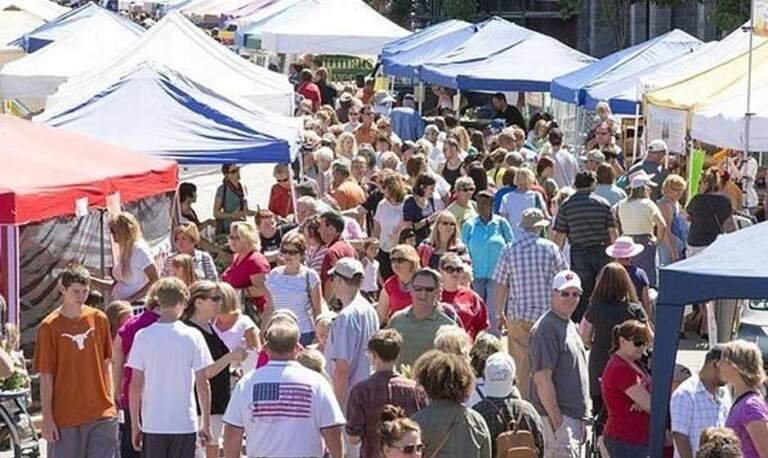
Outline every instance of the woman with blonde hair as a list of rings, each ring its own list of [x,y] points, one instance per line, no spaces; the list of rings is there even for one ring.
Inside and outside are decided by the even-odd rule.
[[[470,335],[463,329],[455,325],[441,325],[437,332],[433,344],[435,349],[445,352],[465,357],[469,360],[472,343]]]
[[[403,228],[403,208],[406,195],[405,184],[400,175],[389,171],[383,171],[380,188],[385,197],[378,204],[373,219],[373,224],[372,236],[380,241],[378,258],[381,277],[385,279],[389,278],[393,273],[390,261],[390,252],[397,243],[400,230]]]
[[[140,302],[151,286],[159,277],[149,245],[143,237],[139,223],[133,215],[127,212],[122,212],[110,218],[109,227],[113,240],[118,245],[118,254],[114,261],[112,273],[115,282],[112,288],[112,300],[125,300],[129,302]]]
[[[549,216],[549,214],[544,196],[538,192],[530,189],[537,184],[535,173],[532,170],[525,167],[520,167],[515,174],[514,181],[515,189],[502,197],[500,208],[500,215],[506,218],[509,223],[512,230],[516,237],[520,237],[525,231],[519,225],[522,219],[522,213],[529,208],[537,208],[543,211],[545,215]]]
[[[190,288],[190,296],[184,314],[184,323],[199,332],[203,336],[214,363],[205,369],[207,377],[210,383],[210,398],[211,438],[205,448],[206,458],[217,458],[223,437],[223,415],[229,402],[231,393],[230,370],[230,364],[239,364],[246,356],[245,350],[241,348],[230,350],[214,330],[211,322],[220,311],[223,300],[223,295],[216,282],[205,280],[194,283]]]
[[[335,154],[336,152],[337,157],[343,157],[347,159],[352,160],[356,156],[358,151],[358,147],[355,135],[349,132],[345,132],[340,135],[338,139]]]
[[[105,313],[108,319],[113,340],[116,338],[118,331],[133,315],[133,308],[128,302],[120,300],[111,302],[106,308]]]
[[[188,286],[190,286],[198,280],[194,267],[194,262],[192,257],[186,254],[177,254],[171,259],[170,266],[170,275],[180,279]]]
[[[201,239],[198,227],[193,223],[182,223],[177,226],[173,232],[175,251],[168,256],[162,271],[164,276],[170,276],[171,260],[178,254],[184,254],[192,257],[194,265],[194,271],[198,279],[204,279],[214,281],[218,280],[218,272],[214,261],[212,257],[208,252],[198,249]]]
[[[688,229],[688,223],[684,214],[684,210],[681,208],[680,201],[687,187],[687,183],[681,176],[673,174],[667,177],[662,185],[662,197],[657,203],[659,208],[666,223],[666,234],[664,238],[664,243],[660,245],[658,250],[660,267],[670,264],[682,258],[684,253]]]
[[[417,252],[412,246],[404,244],[394,246],[390,252],[390,260],[392,264],[393,275],[386,279],[380,295],[377,307],[381,325],[386,324],[394,313],[398,311],[406,308],[412,304],[412,299],[409,287],[414,274],[420,268],[420,260]]]
[[[720,377],[732,387],[734,401],[727,419],[725,426],[734,430],[740,441],[744,458],[768,458],[768,407],[764,395],[766,376],[763,364],[762,354],[758,346],[754,343],[740,340],[723,343],[723,352],[718,366]]]
[[[438,213],[432,226],[430,236],[419,245],[417,250],[420,258],[422,267],[428,267],[438,270],[440,258],[445,254],[451,252],[458,254],[466,264],[471,264],[466,247],[460,239],[458,224],[453,214],[446,210]]]
[[[241,290],[243,299],[245,301],[244,308],[245,313],[255,317],[262,314],[266,305],[268,292],[265,286],[266,275],[270,270],[269,260],[260,251],[260,240],[258,230],[254,224],[249,222],[233,222],[230,227],[229,237],[229,246],[233,253],[232,262],[222,275],[221,280],[230,284],[236,289]]]
[[[231,351],[232,350],[243,347],[249,350],[256,350],[260,349],[259,329],[250,317],[242,313],[242,307],[237,292],[230,284],[223,282],[218,282],[217,285],[222,295],[222,299],[220,311],[213,321],[213,329]]]

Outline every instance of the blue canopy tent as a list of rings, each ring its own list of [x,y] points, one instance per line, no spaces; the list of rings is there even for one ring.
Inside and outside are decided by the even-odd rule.
[[[609,100],[615,113],[634,114],[635,104],[631,103],[631,109],[627,109],[629,105],[619,101],[614,104],[609,97],[619,91],[616,86],[637,84],[638,77],[644,74],[648,69],[667,62],[691,51],[702,44],[700,40],[680,30],[675,30],[629,48],[617,52],[574,72],[555,78],[552,82],[551,91],[553,99],[593,109],[599,100]]]
[[[85,134],[101,140],[177,161],[182,164],[260,163],[287,163],[293,160],[299,139],[299,127],[296,120],[261,110],[245,101],[237,101],[218,94],[159,64],[145,62],[128,73],[106,89],[80,104],[50,114],[44,113],[36,118],[38,122]]]
[[[26,53],[32,53],[59,39],[67,36],[80,29],[84,21],[88,21],[95,16],[109,17],[120,22],[133,29],[139,34],[143,33],[144,29],[129,19],[106,9],[94,3],[90,2],[78,8],[71,10],[31,31],[25,34],[9,44],[23,48]]]
[[[655,458],[662,456],[663,443],[670,396],[670,390],[678,344],[678,338],[685,305],[717,299],[768,299],[768,273],[765,268],[764,257],[768,252],[768,223],[764,222],[730,234],[722,235],[710,246],[695,256],[660,269],[660,285],[655,318],[656,325],[652,366],[652,406],[651,435],[651,456]]]
[[[392,76],[401,77],[418,78],[420,65],[455,49],[477,32],[477,27],[473,24],[458,20],[446,20],[388,44],[382,49],[381,58],[384,74]]]

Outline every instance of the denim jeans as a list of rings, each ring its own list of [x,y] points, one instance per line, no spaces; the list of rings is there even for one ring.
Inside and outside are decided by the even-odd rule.
[[[580,277],[583,292],[577,308],[571,318],[574,322],[579,323],[585,313],[598,275],[601,269],[611,260],[605,252],[605,245],[577,246],[571,246],[571,269]]]
[[[647,458],[649,455],[649,451],[648,446],[637,445],[611,439],[603,435],[604,444],[611,457],[632,458]]]
[[[308,345],[312,344],[315,338],[315,333],[316,332],[312,331],[311,332],[303,333],[300,336],[299,343],[304,347],[308,346]]]
[[[477,278],[473,280],[472,286],[475,292],[482,298],[485,303],[490,325],[489,332],[497,336],[499,335],[498,326],[497,308],[495,303],[496,283],[493,279],[487,278]]]

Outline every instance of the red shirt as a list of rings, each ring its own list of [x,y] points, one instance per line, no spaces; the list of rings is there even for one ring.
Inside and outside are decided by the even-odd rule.
[[[390,317],[396,312],[412,305],[412,298],[410,292],[402,289],[399,278],[395,275],[391,275],[384,283],[384,289],[387,293],[389,298],[389,315]]]
[[[614,354],[609,360],[602,375],[601,382],[602,397],[608,411],[608,418],[604,431],[605,436],[615,440],[637,445],[647,445],[649,441],[649,424],[650,418],[647,412],[632,409],[634,402],[624,391],[640,382],[650,391],[651,378],[646,374],[642,375],[634,369],[624,360]]]
[[[303,82],[297,89],[297,93],[307,99],[311,100],[313,107],[313,111],[317,111],[317,110],[321,104],[321,93],[319,87],[315,83],[311,82]]]
[[[482,298],[471,289],[463,287],[459,287],[456,291],[450,292],[443,289],[441,301],[450,304],[456,309],[456,311],[462,326],[467,332],[474,339],[479,332],[489,328],[489,322],[486,307]]]
[[[281,217],[285,218],[294,213],[293,207],[293,203],[290,189],[288,189],[278,184],[272,186],[269,199],[268,208],[272,213]]]
[[[356,258],[356,253],[353,247],[345,241],[341,239],[337,239],[328,246],[328,250],[323,260],[320,274],[323,285],[329,278],[328,271],[332,269],[338,260],[344,257]]]
[[[231,264],[224,272],[221,276],[221,280],[228,283],[237,289],[243,289],[252,286],[250,277],[254,275],[265,274],[270,271],[270,266],[268,261],[264,255],[259,252],[254,250],[244,256],[235,255]],[[252,298],[258,309],[262,310],[266,304],[266,296]]]

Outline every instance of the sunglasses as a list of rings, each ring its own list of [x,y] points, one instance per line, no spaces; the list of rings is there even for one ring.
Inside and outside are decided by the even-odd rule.
[[[285,178],[281,179],[276,179],[277,182],[281,183],[289,181],[289,178]]]
[[[559,293],[561,297],[566,298],[572,297],[574,298],[578,298],[582,296],[582,293],[577,291],[578,292],[572,292],[570,293],[566,291],[560,291]]]
[[[404,258],[391,258],[390,260],[392,264],[409,262],[408,261],[408,259]]]
[[[421,292],[425,292],[430,293],[434,292],[437,288],[435,287],[417,286],[413,286],[412,288],[414,292],[420,293]]]
[[[644,341],[640,340],[636,340],[632,342],[635,347],[639,348],[645,346],[647,346],[647,343]]]
[[[407,455],[411,455],[418,452],[422,452],[424,450],[425,446],[424,444],[412,444],[400,447],[395,446],[391,447],[399,450],[403,453]]]
[[[297,250],[281,249],[280,252],[281,253],[285,255],[291,255],[291,256],[300,254],[300,251]]]
[[[451,274],[458,273],[462,273],[464,272],[464,268],[460,266],[446,266],[441,270],[443,270],[447,273]]]
[[[475,188],[463,188],[458,191],[462,192],[474,192],[475,190]]]

